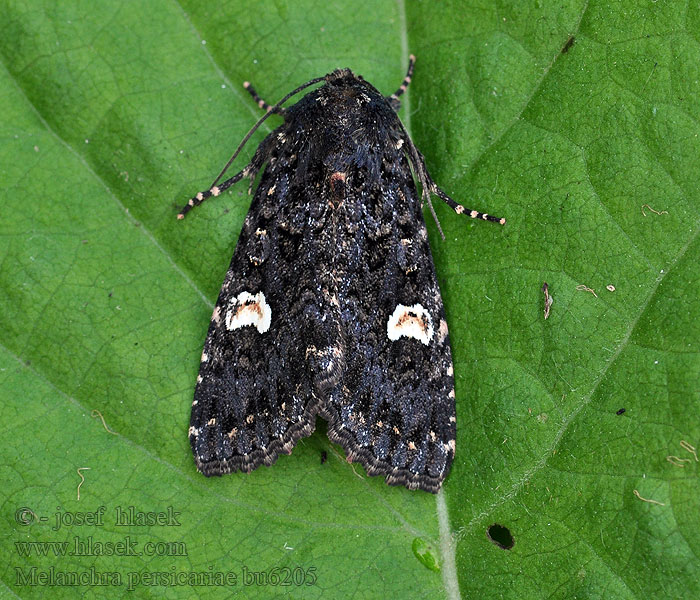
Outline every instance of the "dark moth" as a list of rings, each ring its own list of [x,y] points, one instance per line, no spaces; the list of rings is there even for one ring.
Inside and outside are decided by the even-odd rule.
[[[433,192],[459,213],[494,221],[505,221],[460,207],[431,180],[422,158],[397,116],[398,99],[410,81],[413,59],[400,90],[388,98],[348,69],[336,70],[301,87],[270,108],[246,85],[262,107],[284,116],[284,123],[262,141],[249,164],[234,177],[195,196],[178,216],[242,179],[262,173],[213,313],[205,343],[192,407],[189,437],[197,467],[207,477],[274,464],[279,454],[289,454],[299,439],[312,433],[317,415],[328,421],[328,438],[344,448],[348,461],[361,462],[369,475],[384,475],[388,484],[437,493],[448,472],[455,454],[456,422],[454,380],[448,330],[421,208]],[[280,106],[289,96],[320,80],[324,84],[287,109]],[[423,194],[417,192],[414,174],[420,183]]]

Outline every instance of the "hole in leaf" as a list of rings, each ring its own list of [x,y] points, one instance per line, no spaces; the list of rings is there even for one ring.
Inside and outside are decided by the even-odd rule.
[[[492,542],[502,549],[509,550],[514,546],[514,539],[509,529],[502,525],[496,523],[488,527],[487,534],[490,541]]]

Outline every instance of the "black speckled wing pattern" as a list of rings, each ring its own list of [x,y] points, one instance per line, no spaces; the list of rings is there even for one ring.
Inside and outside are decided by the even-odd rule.
[[[249,472],[262,464],[271,465],[281,453],[288,454],[300,438],[313,432],[317,414],[328,421],[328,438],[344,447],[348,461],[359,461],[370,475],[384,475],[388,483],[437,493],[454,458],[456,426],[453,371],[447,326],[411,164],[424,185],[431,185],[421,158],[397,117],[391,101],[349,70],[338,70],[326,76],[325,83],[284,112],[285,123],[266,137],[242,175],[252,177],[262,168],[262,174],[214,311],[204,347],[191,415],[189,436],[198,469],[207,476],[237,471]]]

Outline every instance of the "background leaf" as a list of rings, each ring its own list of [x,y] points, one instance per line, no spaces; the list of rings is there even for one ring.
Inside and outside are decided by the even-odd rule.
[[[700,595],[699,466],[688,445],[699,447],[700,257],[700,9],[695,2],[371,2],[236,2],[62,3],[1,1],[0,166],[3,184],[0,206],[0,390],[5,444],[0,462],[4,596],[42,597],[49,582],[54,597],[245,597],[368,598],[547,597],[686,598]],[[388,94],[398,87],[411,51],[419,58],[402,114],[434,177],[459,202],[509,219],[505,228],[459,219],[444,206],[435,206],[448,239],[443,243],[428,222],[453,340],[459,425],[456,462],[440,496],[389,487],[347,463],[321,429],[270,469],[209,480],[196,473],[186,436],[192,392],[207,323],[249,202],[242,185],[178,223],[173,216],[191,194],[207,185],[260,113],[240,83],[249,79],[270,102],[310,78],[347,65]],[[119,526],[115,511],[128,508],[170,514],[168,524]],[[507,551],[489,540],[487,531],[494,522],[509,530],[515,545]],[[554,302],[549,320],[543,320],[542,281],[548,281]],[[96,511],[105,506],[102,522],[80,524],[80,512]],[[88,573],[78,586],[60,585],[61,573]],[[67,542],[67,557],[59,547],[30,547],[29,542]],[[123,543],[105,557],[95,543]],[[228,572],[237,579],[224,585],[207,579]],[[114,435],[90,414],[98,409]]]

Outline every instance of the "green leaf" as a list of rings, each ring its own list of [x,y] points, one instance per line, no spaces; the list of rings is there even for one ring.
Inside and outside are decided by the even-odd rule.
[[[430,544],[421,538],[414,538],[412,545],[412,549],[415,556],[424,566],[432,571],[439,572],[440,568],[435,548]]]
[[[0,1],[0,128],[0,296],[0,407],[4,431],[0,527],[5,597],[126,597],[464,598],[497,596],[512,598],[688,598],[700,596],[699,464],[693,448],[700,448],[700,241],[700,9],[695,2],[371,2],[206,2],[93,3]],[[178,222],[174,215],[189,196],[208,185],[261,112],[240,85],[249,79],[269,102],[333,68],[349,66],[389,95],[401,82],[410,52],[417,55],[416,71],[401,113],[435,180],[460,203],[507,218],[507,226],[470,222],[436,201],[444,243],[426,213],[451,331],[457,383],[458,433],[456,463],[439,496],[393,488],[345,461],[342,451],[328,442],[323,426],[269,469],[209,480],[195,471],[186,434],[192,393],[207,324],[249,202],[242,184]],[[120,526],[115,520],[130,507],[145,513],[143,522]],[[509,550],[488,535],[495,523],[514,541]],[[542,282],[547,281],[554,303],[544,321]],[[238,166],[275,121],[252,138]],[[32,546],[30,542],[65,542],[67,546]]]

